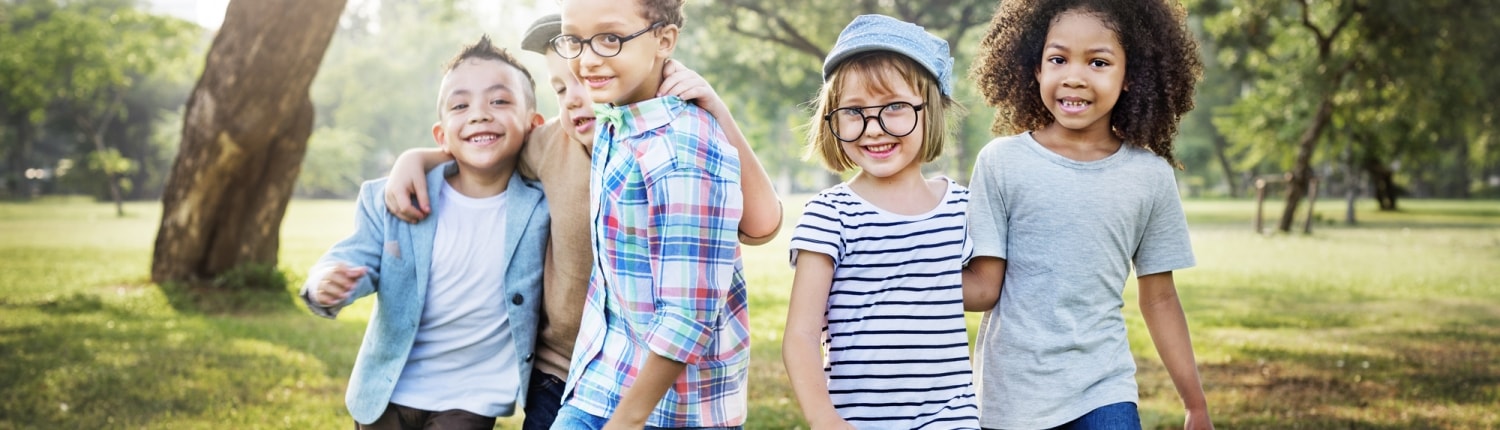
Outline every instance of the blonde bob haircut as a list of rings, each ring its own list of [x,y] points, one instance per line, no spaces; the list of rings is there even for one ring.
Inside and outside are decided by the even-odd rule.
[[[917,63],[902,55],[891,51],[873,51],[856,55],[839,64],[824,83],[814,101],[814,112],[809,125],[808,144],[804,159],[819,158],[827,169],[840,173],[859,168],[843,150],[840,142],[833,133],[824,117],[839,107],[839,101],[842,97],[840,88],[853,73],[863,77],[869,91],[879,94],[889,94],[894,92],[891,86],[895,77],[913,88],[923,99],[920,121],[924,129],[920,151],[922,162],[932,162],[940,156],[949,134],[946,127],[949,108],[958,108],[951,98],[944,96],[935,78]]]

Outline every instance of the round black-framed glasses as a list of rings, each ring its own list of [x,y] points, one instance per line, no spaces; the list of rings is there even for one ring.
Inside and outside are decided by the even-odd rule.
[[[560,56],[566,59],[573,59],[579,57],[583,51],[583,45],[587,44],[600,57],[613,57],[619,54],[623,48],[623,44],[648,32],[663,26],[664,22],[658,21],[646,28],[626,36],[610,33],[602,33],[596,34],[586,39],[581,39],[576,36],[563,34],[552,38],[550,42],[555,51]]]
[[[886,134],[895,137],[904,137],[913,132],[919,120],[919,113],[926,104],[914,104],[902,101],[883,105],[837,108],[823,117],[835,137],[842,142],[856,142],[865,132],[870,118],[876,119],[877,123]],[[878,114],[866,115],[865,110],[879,108]]]

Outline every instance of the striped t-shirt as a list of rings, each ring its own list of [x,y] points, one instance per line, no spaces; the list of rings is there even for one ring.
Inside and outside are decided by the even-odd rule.
[[[969,197],[969,190],[950,180],[943,202],[927,213],[918,215],[899,215],[882,210],[855,194],[845,183],[825,190],[808,203],[791,239],[791,260],[794,267],[799,250],[822,253],[833,258],[835,270],[825,314],[823,345],[827,360],[824,364],[831,400],[841,417],[858,427],[891,428],[978,428],[978,410],[973,389],[962,297],[961,270],[973,252],[966,233],[965,214]]]

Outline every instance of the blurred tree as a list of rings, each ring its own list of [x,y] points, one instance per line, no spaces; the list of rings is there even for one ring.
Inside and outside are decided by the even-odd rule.
[[[179,98],[165,102],[157,96],[171,91],[157,77],[159,69],[189,55],[199,31],[189,23],[173,18],[154,16],[135,10],[131,0],[86,0],[63,2],[52,0],[27,0],[0,4],[0,70],[0,137],[0,150],[5,150],[10,174],[60,158],[89,158],[88,166],[123,216],[124,183],[131,181],[124,174],[139,171],[139,151],[159,111],[181,103]],[[37,143],[48,144],[38,151]],[[64,139],[47,138],[48,133]]]
[[[159,283],[203,281],[244,265],[275,266],[279,243],[279,228],[299,170],[314,121],[309,89],[344,7],[346,0],[231,0],[226,17],[206,57],[204,72],[187,102],[181,147],[163,196],[163,213],[153,255],[152,280]]]
[[[1225,134],[1245,167],[1271,161],[1290,170],[1291,178],[1279,230],[1289,231],[1300,200],[1306,195],[1318,157],[1327,161],[1336,150],[1348,175],[1369,174],[1382,208],[1395,209],[1394,165],[1401,160],[1413,161],[1451,153],[1442,149],[1493,145],[1484,125],[1494,117],[1496,105],[1484,97],[1496,95],[1497,78],[1480,72],[1495,55],[1489,45],[1500,7],[1493,3],[1446,0],[1414,2],[1271,0],[1205,0],[1216,12],[1205,19],[1205,29],[1219,50],[1215,59],[1248,78],[1239,101],[1215,112],[1214,125]],[[1478,169],[1457,166],[1474,162],[1473,157],[1457,156],[1439,176],[1456,183],[1470,183],[1466,178]],[[1344,148],[1331,148],[1319,142],[1346,138]]]

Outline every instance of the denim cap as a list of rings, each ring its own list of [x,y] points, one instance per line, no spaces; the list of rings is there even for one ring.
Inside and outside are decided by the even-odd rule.
[[[939,82],[942,95],[952,97],[952,71],[953,59],[950,55],[947,42],[925,31],[923,27],[887,16],[871,14],[858,16],[844,28],[823,64],[823,75],[826,82],[840,63],[856,54],[873,51],[891,51],[909,58],[926,69]]]
[[[548,48],[550,47],[552,39],[561,34],[561,23],[560,14],[552,13],[541,17],[531,23],[523,37],[521,46],[523,50],[535,52],[545,55]]]

